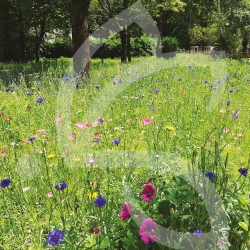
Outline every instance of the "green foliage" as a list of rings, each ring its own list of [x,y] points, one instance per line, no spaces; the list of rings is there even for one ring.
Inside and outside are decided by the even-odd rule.
[[[162,40],[161,45],[162,43],[162,53],[173,52],[177,51],[179,47],[179,43],[177,39],[174,37],[163,37]]]
[[[139,38],[137,37],[133,38],[132,36],[131,41],[131,55],[134,57],[145,56],[152,55],[154,54],[154,50],[152,42],[152,40],[144,35]],[[118,36],[114,36],[109,39],[105,41],[104,42],[103,46],[94,54],[93,58],[101,58],[101,53],[103,53],[103,57],[106,58],[116,58],[120,57],[121,43],[120,39]],[[90,39],[90,45],[93,49],[94,48],[100,44],[100,39]]]

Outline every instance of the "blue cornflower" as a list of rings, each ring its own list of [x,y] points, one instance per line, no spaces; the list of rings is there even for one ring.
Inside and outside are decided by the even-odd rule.
[[[161,90],[156,89],[158,90],[154,90],[154,93],[158,94],[160,91]]]
[[[32,142],[36,140],[36,137],[33,136],[31,137],[26,141],[28,142]]]
[[[122,79],[119,79],[118,83],[122,83],[123,82]]]
[[[211,172],[208,172],[204,175],[210,179],[215,178],[216,178],[216,174],[215,174]]]
[[[102,118],[98,118],[98,123],[102,124],[104,121],[104,119]]]
[[[218,80],[217,83],[220,84],[222,83],[221,80]]]
[[[120,143],[121,139],[119,138],[115,138],[117,139],[112,140],[112,144],[118,145]]]
[[[4,187],[10,186],[8,185],[12,182],[8,179],[3,179],[5,180],[2,180],[0,184],[1,188],[6,188]]]
[[[50,232],[46,241],[46,244],[49,244],[53,246],[53,247],[58,245],[59,244],[64,241],[65,233],[63,231],[55,229],[56,230],[54,230]]]
[[[93,139],[95,143],[99,143],[101,139],[99,138],[95,138]]]
[[[228,106],[232,104],[231,101],[228,100],[226,103]]]
[[[235,91],[232,89],[230,89],[229,92],[232,93]]]
[[[38,103],[41,103],[45,100],[44,97],[40,97],[36,99],[37,104]]]
[[[56,190],[63,190],[68,187],[67,183],[63,182],[55,185]]]
[[[8,87],[7,87],[5,91],[8,92],[12,91],[12,88]]]
[[[102,199],[102,195],[99,195],[95,201],[94,200],[94,205],[97,207],[103,207],[106,203],[106,201],[103,197]]]
[[[245,168],[241,168],[237,170],[241,173],[240,174],[246,177],[248,173],[248,170]]]
[[[196,230],[195,229],[193,233],[194,235],[195,236],[199,238],[203,236],[204,234],[201,230],[197,229]]]

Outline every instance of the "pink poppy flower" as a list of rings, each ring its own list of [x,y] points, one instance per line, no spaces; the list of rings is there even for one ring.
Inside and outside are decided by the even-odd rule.
[[[142,240],[143,240],[145,244],[148,244],[151,240],[151,242],[155,242],[157,238],[157,223],[155,222],[150,218],[143,220],[141,225],[140,226],[139,235],[140,233],[141,239]]]
[[[150,124],[152,120],[150,118],[146,118],[142,120],[143,127],[144,126],[149,125]]]
[[[93,163],[97,160],[95,158],[91,158],[89,159],[88,160],[89,163]]]
[[[39,129],[38,132],[38,133],[42,134],[46,132],[47,131],[43,129]]]
[[[48,199],[49,198],[53,197],[53,192],[49,192],[47,195]]]
[[[221,108],[220,113],[225,114],[227,114],[227,111],[223,109],[222,110]]]
[[[76,138],[76,135],[72,135],[68,137],[71,141],[72,140]]]
[[[5,121],[9,121],[13,118],[10,116],[8,117],[7,118],[6,116]]]
[[[6,157],[7,155],[8,154],[4,151],[3,151],[1,152],[0,153],[1,157]]]
[[[79,122],[75,124],[76,127],[81,129],[84,128],[87,123],[85,122]]]
[[[55,120],[58,121],[60,121],[62,118],[62,116],[55,116]]]
[[[124,220],[125,220],[131,216],[131,207],[129,203],[125,204],[124,205],[120,213],[119,212],[119,217],[123,219]]]
[[[147,202],[151,201],[156,194],[156,188],[153,186],[149,184],[146,184],[146,185],[142,192],[142,200]]]

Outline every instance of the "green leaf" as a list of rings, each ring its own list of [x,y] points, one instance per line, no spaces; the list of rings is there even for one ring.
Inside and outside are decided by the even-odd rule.
[[[108,246],[110,242],[108,237],[105,237],[102,241],[99,247],[100,249],[104,249],[104,248],[108,247]]]
[[[244,222],[239,222],[238,225],[246,231],[248,231],[248,224]]]

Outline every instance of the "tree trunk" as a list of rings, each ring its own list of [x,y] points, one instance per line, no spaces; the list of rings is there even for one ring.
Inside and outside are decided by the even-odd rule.
[[[121,47],[121,62],[123,63],[127,63],[127,48],[126,39],[127,41],[126,34],[126,30],[125,28],[121,31],[120,31]]]
[[[245,58],[247,54],[247,53],[248,39],[244,38],[242,42],[243,54]]]
[[[128,26],[127,28],[126,36],[127,44],[127,54],[128,62],[131,62],[131,50],[130,35],[130,30]]]
[[[25,60],[25,34],[21,28],[21,26],[20,28],[22,21],[23,23],[23,17],[21,11],[19,11],[19,26],[20,24],[19,29],[19,41],[20,57],[20,61],[22,64]]]
[[[73,60],[74,69],[75,73],[79,75],[85,73],[88,75],[90,70],[90,53],[88,37],[89,37],[88,28],[88,12],[90,1],[91,0],[71,0],[71,4],[72,26],[72,35],[73,51],[74,55]]]
[[[156,56],[159,57],[161,57],[162,53],[161,52],[161,45],[162,29],[162,8],[160,8],[160,15],[158,21],[158,27],[160,35],[157,40]]]

